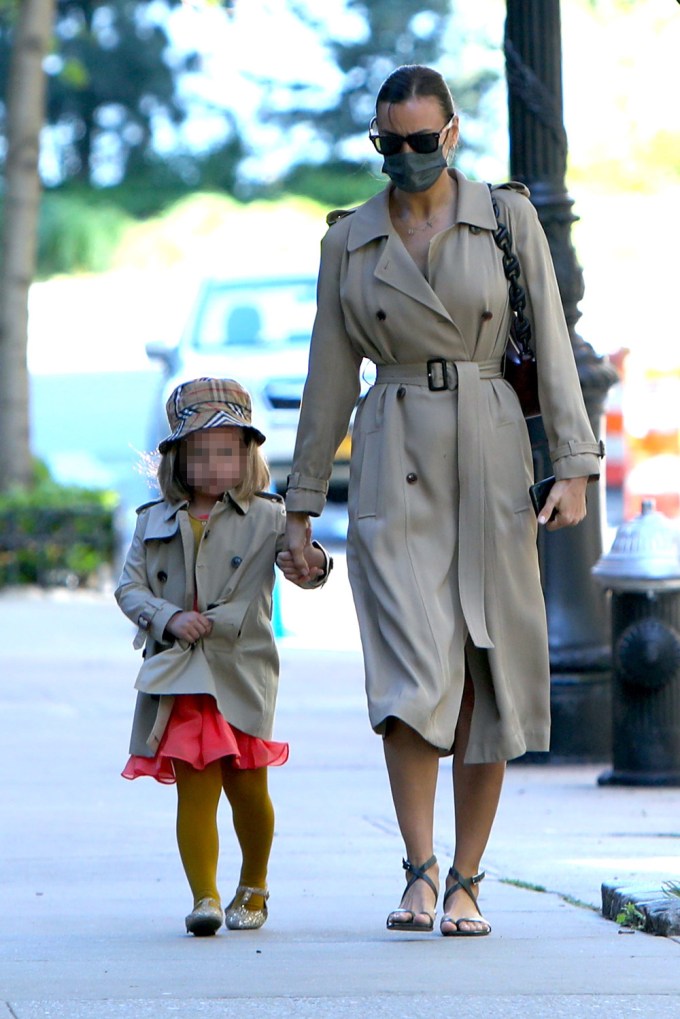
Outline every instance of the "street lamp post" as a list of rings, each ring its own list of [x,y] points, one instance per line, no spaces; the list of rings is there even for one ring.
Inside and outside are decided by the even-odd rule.
[[[574,330],[580,315],[578,304],[584,293],[583,276],[571,242],[571,224],[576,220],[565,184],[567,139],[563,123],[560,0],[507,0],[505,50],[508,93],[511,177],[527,184],[550,246],[586,406],[595,435],[599,436],[606,394],[618,376],[609,362],[595,353]],[[611,666],[607,615],[603,598],[589,572],[602,553],[600,487],[591,484],[588,495],[589,509],[587,519],[576,528],[539,536],[539,556],[548,617],[553,725],[551,760],[608,760],[610,755],[610,690]],[[529,422],[537,478],[552,473],[546,436],[540,418]]]

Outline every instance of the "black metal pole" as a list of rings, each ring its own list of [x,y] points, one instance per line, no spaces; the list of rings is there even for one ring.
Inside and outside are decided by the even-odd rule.
[[[595,435],[599,437],[606,393],[617,378],[616,370],[575,332],[580,314],[578,304],[584,293],[583,276],[571,242],[571,225],[577,218],[572,211],[573,201],[566,189],[567,138],[563,123],[560,0],[507,0],[505,47],[509,116],[511,178],[527,183],[550,247],[587,409]],[[604,598],[593,582],[590,570],[602,552],[600,488],[591,484],[588,495],[588,516],[580,526],[548,535],[542,531],[539,538],[539,554],[548,618],[552,689],[551,694],[553,721],[551,760],[610,760],[610,665],[609,625]],[[529,423],[537,478],[551,473],[547,439],[539,418]]]

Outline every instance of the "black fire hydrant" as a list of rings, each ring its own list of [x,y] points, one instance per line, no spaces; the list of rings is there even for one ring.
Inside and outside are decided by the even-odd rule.
[[[612,654],[612,769],[598,777],[599,784],[667,786],[680,786],[680,533],[667,517],[655,511],[653,500],[645,500],[639,517],[620,526],[610,552],[602,556],[592,570],[595,579],[611,592]]]

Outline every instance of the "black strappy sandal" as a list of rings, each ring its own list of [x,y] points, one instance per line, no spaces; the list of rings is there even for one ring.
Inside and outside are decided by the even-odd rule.
[[[456,881],[444,894],[443,902],[444,914],[440,922],[440,930],[443,936],[485,936],[491,933],[492,928],[486,919],[479,914],[474,917],[461,917],[455,918],[446,913],[446,901],[459,889],[464,889],[472,901],[476,904],[476,898],[473,891],[474,886],[479,884],[486,875],[483,871],[469,878],[463,877],[453,865],[449,871],[449,875]],[[484,924],[486,929],[462,930],[457,926],[462,923]],[[455,924],[455,930],[442,930],[443,923]]]
[[[388,914],[386,925],[388,930],[395,931],[424,933],[433,931],[436,913],[428,910],[415,911],[401,907]],[[428,884],[435,896],[435,906],[438,895],[438,890],[431,879],[425,872],[437,862],[435,855],[418,867],[407,860],[402,861],[403,868],[413,876],[407,882],[404,896],[416,881],[421,880]],[[426,914],[429,918],[429,923],[416,922],[416,915]],[[395,919],[398,914],[410,914],[411,919],[406,921]]]

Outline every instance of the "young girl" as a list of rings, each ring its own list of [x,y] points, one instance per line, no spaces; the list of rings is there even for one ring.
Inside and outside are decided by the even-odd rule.
[[[285,510],[281,498],[265,492],[270,474],[258,448],[266,437],[252,426],[250,395],[234,380],[202,378],[179,385],[166,404],[171,433],[159,446],[158,480],[163,499],[141,506],[133,539],[115,595],[122,611],[139,627],[134,647],[145,645],[144,662],[135,685],[138,690],[129,759],[122,776],[131,779],[147,774],[162,783],[178,783],[177,838],[180,854],[195,903],[186,920],[187,931],[198,936],[215,934],[224,921],[230,929],[259,929],[267,918],[267,866],[273,837],[274,813],[267,786],[267,767],[285,764],[289,745],[271,740],[278,676],[278,659],[270,623],[275,559],[298,586],[315,587],[325,583],[333,562],[318,543],[309,544],[305,553],[312,568],[305,579],[289,569],[289,554],[284,552]],[[216,881],[218,850],[217,808],[223,789],[229,801],[243,859],[235,897],[223,912]]]

